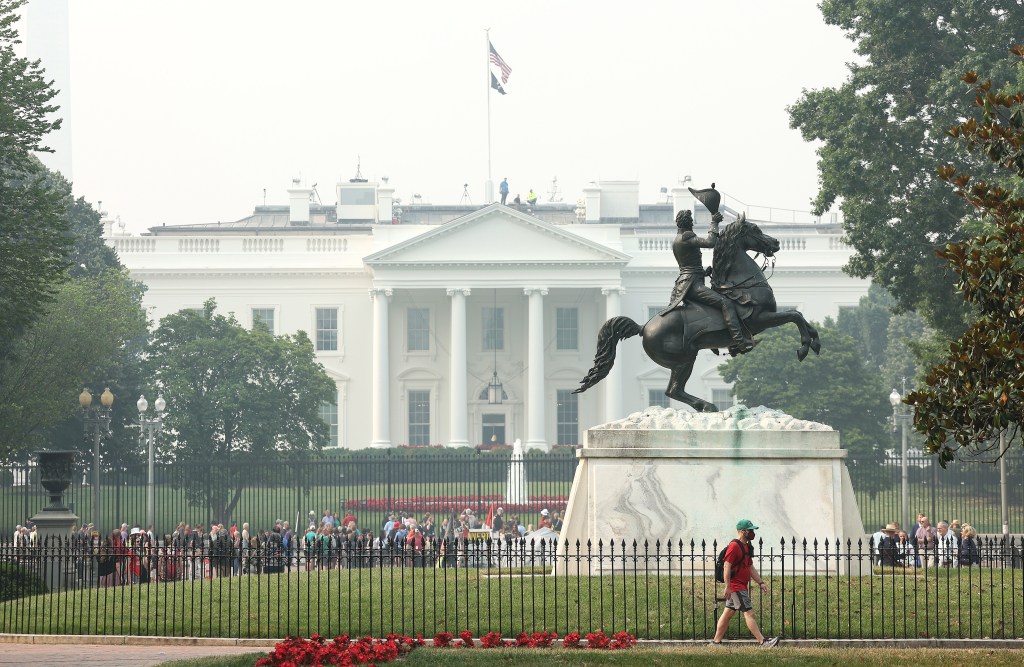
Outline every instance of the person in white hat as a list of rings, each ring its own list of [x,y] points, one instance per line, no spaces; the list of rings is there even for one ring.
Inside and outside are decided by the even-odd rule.
[[[549,509],[545,508],[541,510],[541,518],[538,525],[538,528],[551,528],[551,523]]]

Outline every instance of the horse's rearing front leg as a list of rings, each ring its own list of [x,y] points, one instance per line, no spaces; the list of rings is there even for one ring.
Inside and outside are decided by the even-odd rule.
[[[762,330],[776,327],[789,323],[795,324],[800,332],[801,344],[797,351],[798,360],[803,361],[810,350],[818,354],[821,348],[817,330],[811,325],[807,321],[799,311],[793,310],[773,312],[764,312],[759,314],[756,319],[756,326]]]

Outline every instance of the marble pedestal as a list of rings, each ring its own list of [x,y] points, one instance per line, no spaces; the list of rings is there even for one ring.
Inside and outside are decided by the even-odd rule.
[[[42,576],[49,590],[55,591],[67,588],[75,573],[73,559],[59,556],[69,553],[68,548],[72,527],[78,523],[78,516],[65,509],[54,509],[46,508],[29,519],[37,526],[37,547],[42,558]]]
[[[588,539],[595,555],[599,538],[604,541],[604,553],[608,552],[608,540],[625,541],[629,550],[636,539],[642,558],[645,540],[652,556],[658,540],[664,554],[666,542],[672,542],[672,553],[678,555],[681,540],[688,555],[692,539],[699,557],[703,540],[708,558],[672,559],[673,568],[686,572],[713,568],[713,539],[722,545],[734,538],[737,519],[748,518],[759,526],[757,541],[762,541],[762,551],[779,553],[780,540],[785,539],[789,553],[792,539],[833,543],[837,538],[843,543],[865,536],[845,459],[846,451],[840,448],[839,433],[824,425],[797,420],[778,411],[737,406],[721,413],[697,414],[658,408],[588,430],[581,451],[559,542],[559,552],[574,555],[578,540],[585,554]],[[838,563],[834,557],[823,567],[834,571]],[[792,558],[787,558],[786,568],[802,566]],[[652,558],[648,570],[656,567]]]

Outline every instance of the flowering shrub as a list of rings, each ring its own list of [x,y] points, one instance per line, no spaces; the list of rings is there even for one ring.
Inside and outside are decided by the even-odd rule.
[[[433,640],[433,646],[439,648],[445,648],[452,645],[453,635],[447,632],[441,632],[436,634]]]
[[[637,645],[636,637],[625,632],[619,632],[614,634],[611,642],[609,646],[612,650],[631,648]]]
[[[581,640],[581,636],[579,632],[571,632],[566,635],[563,639],[563,646],[566,648],[578,648]]]
[[[501,634],[497,632],[490,632],[481,638],[481,644],[483,648],[496,648],[512,646],[513,642],[502,639]]]
[[[333,665],[380,664],[389,662],[419,646],[425,645],[421,636],[415,638],[399,635],[389,635],[383,639],[364,637],[351,641],[348,635],[342,635],[329,642],[319,635],[313,634],[309,640],[292,636],[275,645],[274,649],[265,657],[261,658],[254,664],[258,667],[296,667],[302,665]]]
[[[524,632],[519,634],[513,645],[520,647],[532,648],[551,647],[554,641],[558,639],[557,633],[551,632],[552,633],[544,632],[528,634]]]
[[[588,633],[586,636],[588,648],[593,649],[607,649],[611,641],[601,630],[595,633]]]
[[[459,635],[460,637],[461,643],[456,643],[456,646],[463,648],[474,648],[474,642],[472,634],[468,631],[464,631]]]

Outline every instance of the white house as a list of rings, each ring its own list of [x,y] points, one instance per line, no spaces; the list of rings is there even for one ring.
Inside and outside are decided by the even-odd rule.
[[[439,444],[463,446],[522,439],[529,448],[578,444],[588,426],[622,417],[652,404],[669,405],[664,393],[669,373],[646,358],[637,339],[622,342],[613,374],[592,390],[578,395],[571,393],[592,363],[598,328],[609,317],[622,314],[642,322],[667,302],[677,271],[671,248],[674,214],[682,208],[694,209],[698,233],[705,231],[710,215],[681,185],[666,195],[670,203],[640,205],[637,182],[603,182],[586,189],[579,205],[541,204],[531,210],[493,204],[484,206],[397,205],[389,185],[355,180],[338,184],[336,206],[310,204],[310,189],[292,183],[290,206],[260,206],[238,222],[152,228],[140,237],[117,234],[108,221],[108,239],[134,277],[149,285],[145,301],[154,320],[182,308],[199,307],[210,296],[247,326],[260,321],[279,334],[305,330],[314,342],[319,359],[338,386],[337,406],[323,406],[337,447],[352,448]],[[782,243],[771,279],[780,308],[796,308],[815,321],[857,304],[869,285],[840,271],[850,254],[835,220],[773,221],[770,212],[747,211],[747,215]],[[731,403],[729,387],[715,370],[721,359],[705,352],[700,357],[686,390],[720,405]],[[496,374],[501,401],[491,387]],[[726,222],[738,211],[725,208]]]

